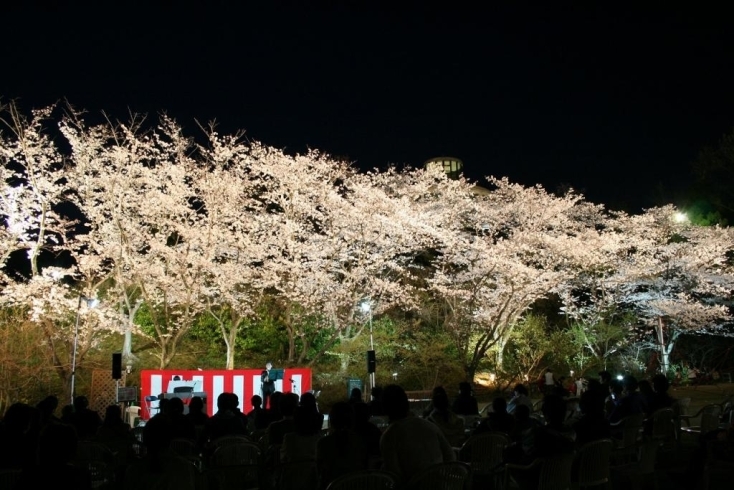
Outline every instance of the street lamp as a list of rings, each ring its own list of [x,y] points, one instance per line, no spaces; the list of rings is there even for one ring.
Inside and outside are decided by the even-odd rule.
[[[368,369],[370,377],[370,389],[373,389],[375,385],[375,357],[373,336],[372,319],[372,312],[371,303],[370,299],[367,299],[362,302],[361,306],[361,310],[365,313],[369,315],[370,350],[368,353]]]
[[[86,304],[88,308],[95,308],[100,302],[95,298],[87,298],[80,294],[78,298],[78,304],[77,308],[74,333],[71,372],[71,403],[73,404],[75,396],[75,375],[77,351],[80,313],[82,302]]]

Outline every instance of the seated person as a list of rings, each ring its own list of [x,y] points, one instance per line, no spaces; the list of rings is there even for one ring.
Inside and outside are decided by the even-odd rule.
[[[533,407],[533,403],[529,396],[529,393],[526,387],[522,384],[517,384],[514,389],[512,398],[510,400],[507,404],[507,412],[513,415],[518,405],[527,405],[532,413]]]
[[[481,420],[478,426],[472,433],[477,434],[488,432],[502,432],[509,435],[513,434],[515,429],[515,417],[507,412],[507,403],[504,397],[495,397],[492,403],[492,411],[487,414],[487,417]]]
[[[464,419],[452,412],[449,407],[449,399],[446,393],[437,393],[433,398],[432,402],[434,407],[432,412],[426,419],[436,425],[444,435],[452,446],[457,447],[461,446],[465,440],[465,424]]]
[[[307,407],[299,406],[295,409],[293,418],[295,430],[284,435],[282,444],[280,450],[280,462],[307,461],[316,459],[316,447],[317,443],[321,437],[321,428],[320,424],[314,424],[314,419],[313,415]]]
[[[645,413],[646,406],[642,395],[638,390],[638,381],[633,375],[626,375],[623,380],[623,391],[621,399],[616,403],[608,417],[609,422],[613,424],[617,423],[627,416],[635,414]]]
[[[596,393],[587,391],[582,394],[580,398],[579,405],[581,416],[572,426],[576,434],[576,444],[580,446],[588,442],[611,437],[611,430],[609,422],[605,417],[603,405],[600,398]]]
[[[407,394],[399,385],[387,385],[383,392],[383,403],[391,423],[385,430],[380,441],[380,448],[383,460],[383,468],[396,475],[399,481],[404,483],[417,473],[434,464],[456,460],[456,455],[451,445],[438,427],[434,424],[420,417],[413,415],[410,409]]]

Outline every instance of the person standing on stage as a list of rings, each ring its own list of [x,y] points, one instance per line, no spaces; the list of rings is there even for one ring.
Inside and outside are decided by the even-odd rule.
[[[275,380],[271,378],[270,374],[272,367],[271,362],[266,362],[266,369],[261,372],[261,378],[262,408],[269,408],[269,403],[270,397],[275,391]]]

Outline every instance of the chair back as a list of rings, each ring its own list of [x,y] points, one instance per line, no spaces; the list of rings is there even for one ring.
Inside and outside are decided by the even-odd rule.
[[[720,411],[703,412],[701,416],[700,434],[705,434],[711,431],[718,429],[720,424]]]
[[[674,420],[676,435],[676,439],[679,444],[681,440],[682,424],[682,416],[687,416],[691,400],[691,397],[684,397],[677,400],[670,406],[674,413]]]
[[[223,445],[215,448],[208,461],[209,467],[219,467],[237,465],[259,465],[261,452],[257,444],[250,442],[242,442]]]
[[[253,442],[251,439],[243,435],[226,435],[217,438],[211,441],[210,444],[212,448],[222,447],[228,445],[244,443],[249,443]]]
[[[93,489],[97,490],[112,489],[117,487],[116,480],[116,473],[114,467],[114,465],[100,460],[89,460],[82,463],[78,463],[75,465],[85,468],[89,471],[91,481]]]
[[[0,488],[10,490],[16,488],[16,484],[20,479],[23,472],[22,468],[0,468]]]
[[[644,413],[640,413],[638,414],[633,414],[623,418],[620,422],[620,426],[622,431],[621,448],[628,448],[633,446],[641,439],[644,419]]]
[[[651,416],[652,422],[651,433],[651,437],[659,441],[665,446],[669,448],[675,445],[677,437],[677,432],[674,412],[672,408],[662,408],[655,411]]]
[[[303,461],[296,461],[278,464],[272,472],[272,479],[271,488],[274,490],[310,490],[318,488],[318,472],[315,460],[305,460]]]
[[[610,439],[601,439],[586,443],[577,450],[576,461],[578,469],[577,480],[579,488],[593,487],[610,482],[610,459],[613,446],[613,441]]]
[[[403,490],[423,490],[427,488],[438,490],[464,490],[468,484],[470,472],[470,468],[469,464],[458,461],[438,463],[428,467],[411,477],[405,486]]]
[[[77,446],[75,460],[80,462],[99,461],[112,465],[115,461],[115,456],[111,449],[107,446],[99,442],[84,440],[79,440]]]
[[[687,426],[681,429],[686,432],[701,435],[719,428],[721,411],[722,409],[721,405],[717,404],[708,404],[701,408],[696,414],[690,416],[685,420],[688,422],[692,419],[700,416],[699,425],[693,426]]]
[[[200,487],[201,486],[209,490],[256,490],[260,488],[260,473],[258,464],[244,464],[237,465],[214,467],[207,468],[202,474]]]
[[[734,401],[731,399],[727,399],[726,401],[722,402],[721,407],[720,422],[730,424],[734,421]]]
[[[181,457],[194,461],[199,457],[199,450],[194,440],[185,438],[173,438],[170,443],[170,450]]]
[[[660,441],[650,439],[644,441],[639,445],[638,456],[638,472],[642,475],[651,474],[655,472],[656,461],[658,450],[661,445]]]
[[[326,490],[390,490],[396,488],[397,484],[397,480],[392,473],[382,470],[361,470],[342,475],[336,478],[326,486]]]
[[[543,458],[540,470],[540,474],[538,482],[538,490],[558,490],[570,488],[571,484],[571,475],[574,458],[574,453],[565,453],[547,458]]]
[[[509,436],[500,432],[488,432],[471,436],[464,444],[461,448],[459,455],[460,460],[469,464],[474,475],[481,474],[486,475],[492,473],[502,462],[504,448],[511,442]]]

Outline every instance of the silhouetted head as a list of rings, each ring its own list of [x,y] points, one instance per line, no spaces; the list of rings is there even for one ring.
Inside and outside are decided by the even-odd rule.
[[[353,387],[350,392],[349,400],[353,401],[362,401],[362,393],[361,389],[357,387]]]
[[[637,391],[638,387],[638,381],[635,376],[630,375],[626,375],[623,379],[623,385],[625,390],[630,393]]]
[[[385,387],[382,397],[383,407],[390,420],[396,420],[404,418],[409,415],[410,408],[408,398],[403,388],[398,385],[392,384]]]
[[[76,396],[73,401],[74,408],[78,411],[81,410],[88,408],[89,404],[87,397],[80,395],[81,396]]]
[[[297,394],[291,393],[285,393],[281,398],[279,406],[280,411],[281,415],[285,417],[289,417],[293,415],[295,410],[298,405],[299,398]]]
[[[317,412],[318,408],[316,399],[315,395],[311,392],[307,392],[302,394],[300,398],[299,405],[306,408],[311,410],[313,412]]]
[[[231,395],[231,393],[227,392],[223,392],[218,396],[217,401],[217,406],[218,410],[224,411],[226,410],[233,411],[235,407],[232,406],[233,401]]]
[[[432,391],[432,397],[436,395],[437,394],[446,394],[447,396],[447,392],[443,386],[439,385],[440,386],[435,386]]]
[[[255,408],[261,408],[262,404],[262,400],[261,396],[257,395],[253,395],[251,398],[251,405]]]
[[[167,413],[176,416],[184,414],[184,402],[179,398],[175,397],[170,399],[166,407]]]
[[[597,392],[591,391],[585,391],[581,396],[579,400],[579,407],[582,413],[589,415],[596,415],[604,413],[604,407],[603,398],[601,398]]]
[[[471,385],[469,382],[460,382],[459,385],[459,390],[460,394],[465,395],[471,395],[472,390]]]
[[[345,402],[336,402],[329,412],[329,423],[330,427],[337,431],[351,428],[354,424],[354,410],[352,404]]]
[[[120,406],[116,404],[111,404],[106,407],[105,411],[104,422],[110,423],[111,422],[117,422],[122,421],[122,412]]]
[[[204,403],[202,397],[198,396],[193,396],[190,401],[189,404],[189,411],[190,413],[195,412],[203,412],[204,410]]]
[[[657,393],[667,393],[669,386],[669,382],[667,378],[664,374],[657,374],[652,378],[652,382],[653,390]]]
[[[517,384],[514,389],[514,392],[518,394],[528,396],[528,391],[526,387],[522,384]]]
[[[433,395],[432,401],[434,409],[440,412],[445,412],[449,410],[449,399],[448,395],[444,392],[440,392]]]
[[[496,413],[505,413],[507,410],[507,403],[505,398],[503,397],[497,397],[493,399],[492,403],[493,411]]]
[[[545,396],[542,406],[542,412],[548,424],[558,426],[563,424],[566,414],[566,402],[560,395],[550,394]]]

